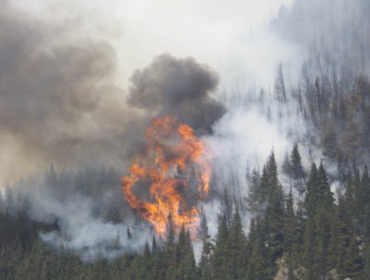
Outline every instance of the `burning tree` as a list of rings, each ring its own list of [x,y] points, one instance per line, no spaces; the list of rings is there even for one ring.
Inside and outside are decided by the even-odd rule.
[[[135,162],[130,169],[130,176],[126,176],[122,178],[122,186],[126,199],[130,206],[137,210],[140,216],[151,223],[159,234],[163,234],[166,230],[169,216],[171,216],[176,232],[179,232],[182,226],[194,233],[199,221],[199,213],[194,202],[189,201],[184,194],[186,190],[190,189],[196,185],[196,189],[198,200],[203,199],[208,192],[209,187],[210,167],[204,158],[205,148],[204,143],[195,136],[191,127],[184,124],[178,124],[176,117],[166,117],[162,119],[152,119],[151,126],[147,128],[145,135],[147,143],[147,149],[144,157],[140,159],[141,164]],[[149,195],[148,199],[139,199],[132,189],[136,186],[140,190],[144,189],[146,195]]]

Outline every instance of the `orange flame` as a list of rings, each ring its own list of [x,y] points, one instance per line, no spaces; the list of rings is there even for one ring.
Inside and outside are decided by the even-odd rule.
[[[145,158],[141,159],[146,164],[145,168],[136,163],[130,167],[130,176],[126,176],[122,178],[122,186],[127,201],[133,208],[138,210],[139,214],[146,220],[150,222],[158,233],[162,234],[167,230],[168,218],[171,213],[174,229],[178,232],[182,225],[193,233],[199,222],[199,213],[195,206],[189,206],[185,198],[187,189],[191,191],[191,180],[195,181],[198,200],[203,199],[207,194],[209,189],[210,167],[203,157],[205,150],[204,143],[194,136],[192,128],[184,124],[178,124],[176,117],[166,117],[163,119],[154,119],[151,121],[152,125],[147,129],[145,135],[148,146]],[[149,184],[150,201],[140,199],[134,194],[132,189],[138,183]],[[201,171],[199,175],[194,172],[194,167]],[[196,177],[191,179],[191,176]]]

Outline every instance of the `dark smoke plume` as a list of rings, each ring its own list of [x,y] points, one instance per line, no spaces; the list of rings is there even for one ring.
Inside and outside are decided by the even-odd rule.
[[[154,59],[151,65],[143,70],[136,71],[131,79],[132,84],[128,101],[131,105],[144,110],[151,117],[158,117],[166,115],[177,115],[179,122],[188,124],[195,129],[206,129],[210,131],[211,125],[225,113],[225,107],[210,97],[210,93],[216,89],[219,81],[218,75],[206,66],[197,62],[193,58],[177,59],[167,54],[164,54]]]
[[[39,169],[43,170],[52,163],[60,167],[80,167],[87,164],[118,164],[124,156],[126,135],[135,133],[136,128],[128,127],[125,123],[132,123],[128,116],[134,116],[125,105],[123,91],[115,86],[113,81],[116,74],[116,55],[112,46],[106,42],[88,38],[70,39],[62,35],[73,33],[73,27],[67,24],[62,26],[37,20],[11,7],[8,1],[1,1],[0,6],[0,131],[2,136],[0,140],[0,152],[2,156],[0,178],[2,182],[18,180],[22,176]]]
[[[58,223],[61,232],[47,232],[40,235],[45,242],[57,247],[62,243],[72,249],[88,248],[88,254],[83,254],[83,259],[92,259],[101,254],[107,257],[115,257],[131,246],[123,237],[119,251],[111,251],[112,240],[116,239],[117,233],[126,231],[126,223],[130,224],[131,212],[127,211],[119,181],[111,178],[121,177],[112,171],[110,175],[97,177],[93,172],[81,173],[77,171],[90,167],[113,166],[121,172],[127,169],[132,157],[143,151],[145,129],[152,118],[167,115],[177,115],[180,122],[185,122],[199,131],[210,130],[213,123],[225,113],[225,108],[209,96],[218,86],[218,76],[206,66],[198,63],[193,58],[179,59],[166,55],[157,56],[149,67],[135,72],[131,80],[128,98],[115,82],[118,76],[117,57],[114,49],[108,42],[86,38],[69,36],[78,26],[44,22],[12,8],[9,1],[1,1],[0,6],[0,184],[4,188],[6,180],[12,184],[22,176],[27,179],[6,192],[27,202],[29,218],[46,223]],[[122,210],[126,219],[117,225],[96,215],[97,208],[108,213],[112,209]],[[77,176],[62,174],[58,177],[52,167],[45,183],[43,174],[52,163],[58,170],[65,169],[75,171]],[[141,246],[147,239],[142,232],[135,246]],[[27,176],[36,174],[32,182]],[[79,192],[83,186],[87,190]],[[97,196],[96,188],[101,191]]]
[[[0,132],[2,136],[0,140],[0,184],[4,186],[7,181],[14,182],[19,178],[39,171],[43,173],[52,163],[58,168],[81,168],[87,165],[112,165],[123,170],[130,157],[135,155],[142,149],[144,131],[151,118],[166,115],[178,115],[179,122],[184,122],[201,131],[205,129],[210,131],[212,124],[224,114],[225,110],[223,106],[209,96],[218,86],[218,76],[205,65],[199,64],[193,58],[177,59],[168,55],[157,56],[149,67],[135,72],[131,79],[132,84],[127,100],[124,90],[115,85],[118,78],[117,55],[110,43],[88,37],[73,36],[80,24],[77,19],[73,25],[42,21],[13,8],[8,1],[1,1],[0,6]]]

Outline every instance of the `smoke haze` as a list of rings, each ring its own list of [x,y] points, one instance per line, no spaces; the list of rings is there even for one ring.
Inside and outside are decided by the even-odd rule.
[[[209,93],[216,90],[218,83],[218,75],[212,71],[205,65],[201,65],[191,58],[183,59],[176,59],[168,55],[161,55],[155,59],[150,66],[141,71],[136,71],[131,79],[133,85],[130,89],[128,103],[135,107],[142,109],[151,117],[162,117],[168,115],[172,116],[177,114],[179,123],[185,123],[191,126],[195,129],[205,128],[210,130],[213,123],[221,117],[225,112],[225,107],[214,99],[210,98]]]
[[[126,159],[136,152],[134,143],[141,143],[144,129],[151,117],[178,114],[180,120],[190,124],[199,129],[210,129],[213,122],[222,116],[225,110],[223,106],[208,95],[218,87],[218,76],[212,70],[190,58],[177,60],[169,55],[162,55],[156,58],[148,68],[136,71],[132,77],[127,104],[125,91],[115,82],[117,71],[117,55],[112,45],[106,41],[89,39],[75,39],[64,42],[59,41],[59,34],[68,33],[71,26],[51,26],[24,13],[13,9],[6,1],[1,3],[0,52],[0,130],[3,136],[0,141],[1,161],[1,185],[14,182],[23,176],[44,170],[53,163],[58,167],[74,168],[86,165],[100,166],[105,164],[123,166]]]
[[[0,183],[3,189],[8,181],[11,185],[22,177],[28,179],[13,190],[14,195],[27,202],[29,216],[36,221],[59,224],[60,232],[44,232],[39,234],[43,241],[57,248],[62,244],[79,252],[82,259],[89,261],[101,256],[111,258],[141,247],[154,234],[148,226],[137,225],[135,214],[124,201],[119,180],[134,158],[144,151],[144,132],[151,118],[177,114],[179,121],[190,125],[207,144],[213,161],[214,174],[217,178],[214,199],[205,205],[211,234],[216,232],[216,213],[222,209],[221,194],[225,187],[239,195],[241,204],[249,190],[245,172],[251,168],[261,169],[271,151],[274,151],[280,167],[285,155],[299,142],[304,167],[323,158],[319,134],[310,118],[316,105],[309,104],[302,92],[315,96],[315,80],[321,86],[321,90],[333,99],[352,88],[354,77],[360,73],[368,73],[370,53],[364,47],[370,44],[369,36],[358,37],[352,30],[365,33],[367,29],[363,25],[359,30],[356,18],[366,16],[366,9],[351,8],[345,0],[319,1],[296,0],[291,8],[283,7],[277,12],[281,3],[290,5],[290,1],[234,1],[215,10],[216,3],[209,1],[188,1],[182,8],[167,0],[155,5],[149,1],[136,1],[132,3],[117,1],[96,1],[94,5],[84,1],[4,1],[0,3],[0,160]],[[101,175],[102,180],[92,172],[78,171],[112,165],[116,170]],[[101,218],[99,213],[112,211],[119,211],[121,220],[114,222]],[[61,174],[57,175],[50,171],[53,180],[44,183],[43,175],[52,163]],[[129,242],[126,235],[126,226],[136,226],[135,242]],[[343,48],[337,48],[336,36],[342,34]],[[275,14],[279,16],[268,24],[259,26]],[[90,187],[92,192],[82,193],[80,185]],[[344,92],[337,92],[334,86],[338,80]],[[243,224],[247,229],[249,218],[247,213],[243,218]],[[62,175],[66,170],[72,170],[70,175]],[[284,98],[279,94],[283,84]],[[31,182],[28,177],[38,178]]]

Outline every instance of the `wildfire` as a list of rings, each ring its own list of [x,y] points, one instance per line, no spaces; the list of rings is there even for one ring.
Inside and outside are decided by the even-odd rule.
[[[136,163],[131,166],[130,171],[131,176],[126,176],[122,178],[122,187],[127,200],[131,207],[138,210],[139,214],[153,225],[156,231],[161,234],[166,231],[169,216],[171,215],[175,230],[178,232],[183,224],[187,230],[193,231],[197,226],[199,222],[199,214],[193,201],[193,205],[189,205],[189,201],[194,193],[194,188],[199,201],[208,193],[209,187],[210,167],[203,157],[205,150],[204,143],[193,134],[193,129],[184,124],[178,124],[176,117],[166,117],[163,119],[152,119],[150,128],[147,128],[145,135],[147,142],[147,149],[145,157],[140,159],[145,165]],[[145,188],[150,197],[148,200],[137,198],[132,189],[137,184],[139,189]],[[195,170],[201,171],[197,174]]]

